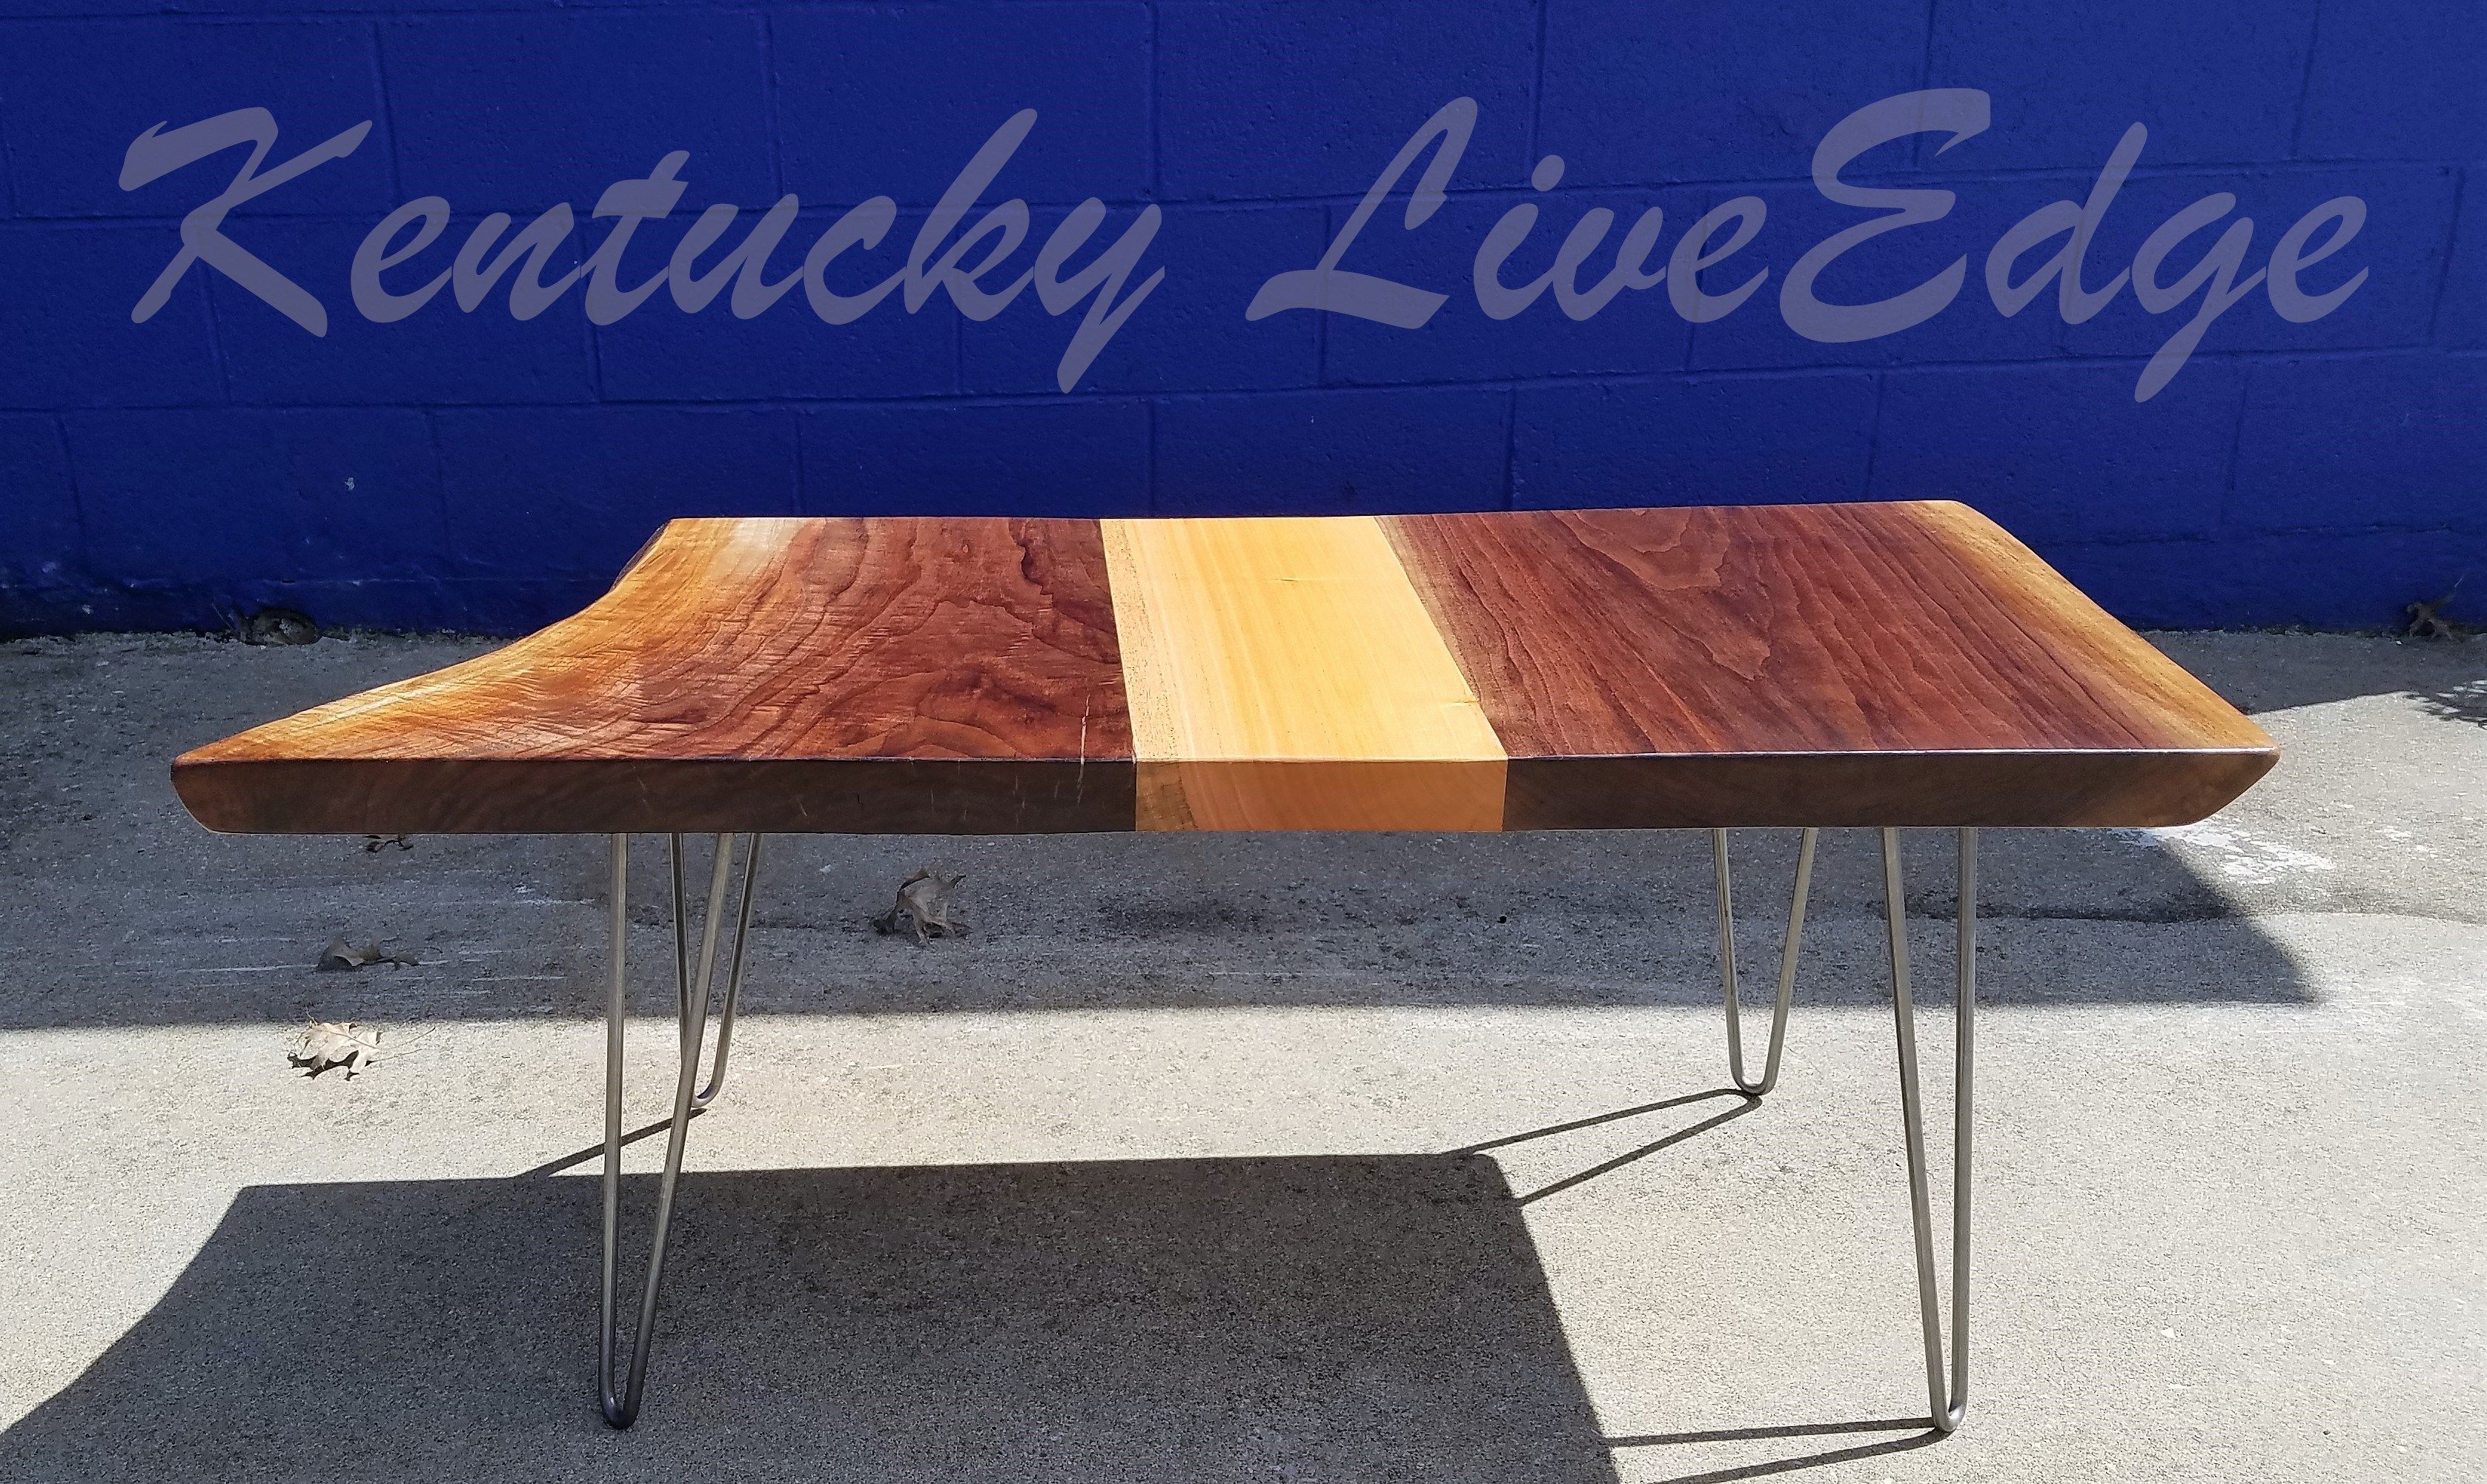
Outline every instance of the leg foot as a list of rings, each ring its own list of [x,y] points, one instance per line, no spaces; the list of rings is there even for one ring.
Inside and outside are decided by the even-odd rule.
[[[1747,1078],[1743,1054],[1741,1010],[1738,993],[1727,829],[1713,829],[1721,969],[1731,1078],[1737,1090],[1756,1098],[1772,1090],[1777,1079],[1809,889],[1809,882],[1819,830],[1803,828],[1789,917],[1780,956],[1779,976],[1763,1073],[1758,1079]]]

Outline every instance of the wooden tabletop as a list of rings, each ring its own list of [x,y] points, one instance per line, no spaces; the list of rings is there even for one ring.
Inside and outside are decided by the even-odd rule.
[[[2197,820],[2240,794],[2276,762],[2272,740],[1988,520],[1953,502],[1352,517],[1110,520],[962,518],[684,519],[662,528],[606,596],[579,614],[489,655],[258,727],[180,757],[173,780],[193,815],[217,830],[303,832],[588,831],[1022,832],[1147,829],[1493,829],[1764,826],[2155,826]]]

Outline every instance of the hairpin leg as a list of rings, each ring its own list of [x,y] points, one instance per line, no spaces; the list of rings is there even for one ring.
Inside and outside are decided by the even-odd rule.
[[[1905,902],[1897,829],[1882,830],[1886,922],[1893,985],[1900,1083],[1923,1340],[1932,1426],[1946,1434],[1960,1425],[1968,1405],[1975,940],[1975,829],[1958,830],[1957,983],[1951,1279],[1952,1330],[1947,1378],[1933,1242],[1930,1195],[1905,934]]]
[[[1803,828],[1790,912],[1780,956],[1779,976],[1763,1073],[1758,1080],[1747,1078],[1743,1055],[1741,1010],[1738,994],[1727,829],[1713,829],[1721,969],[1731,1078],[1737,1089],[1754,1098],[1771,1092],[1777,1079],[1809,889],[1809,882],[1819,830]]]
[[[707,1091],[694,1096],[711,996],[712,976],[732,860],[732,835],[716,837],[697,974],[691,972],[684,886],[681,834],[669,836],[679,1028],[677,1083],[650,1244],[649,1262],[624,1386],[615,1386],[618,1231],[623,1078],[625,1054],[628,834],[615,834],[610,843],[610,977],[608,982],[602,1212],[603,1232],[599,1337],[599,1385],[603,1416],[615,1428],[628,1428],[637,1417],[643,1393],[667,1238],[691,1112],[713,1099],[722,1086],[730,1031],[739,989],[759,851],[755,834],[745,865],[743,889],[714,1072]]]
[[[716,1046],[711,1076],[707,1085],[693,1097],[690,1106],[701,1110],[712,1105],[723,1090],[738,1005],[764,837],[756,833],[748,836],[735,938],[718,1023]],[[704,999],[710,980],[710,954],[714,942],[716,914],[712,907],[699,979]],[[730,851],[730,836],[719,836],[718,849],[721,861]]]

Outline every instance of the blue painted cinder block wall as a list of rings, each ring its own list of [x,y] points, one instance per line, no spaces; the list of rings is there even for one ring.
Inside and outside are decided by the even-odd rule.
[[[2487,603],[2487,27],[2476,0],[1379,0],[607,4],[23,0],[0,4],[0,627],[23,630],[212,625],[216,611],[283,602],[329,624],[517,630],[587,601],[661,518],[685,514],[1369,512],[1568,504],[1958,497],[1988,511],[2132,622],[2380,626],[2473,572],[2455,617]],[[1957,296],[1913,327],[1856,340],[1800,333],[1782,295],[1810,250],[1893,208],[1832,200],[1815,182],[1817,150],[1858,109],[1908,94],[1933,118],[1975,92],[1985,126],[1899,133],[1834,166],[1834,184],[1953,192],[1947,211],[1840,252],[1808,289],[1831,306],[1886,300],[1964,264]],[[605,266],[608,295],[658,279],[708,208],[740,206],[701,271],[790,196],[782,240],[756,281],[784,293],[744,319],[723,292],[694,314],[664,285],[622,318],[595,312],[592,272],[520,319],[512,283],[591,265],[624,218],[591,214],[613,182],[646,178],[674,151],[681,197]],[[1458,98],[1473,120],[1435,210],[1411,211],[1421,152],[1333,266],[1443,297],[1416,328],[1318,306],[1246,316],[1273,276],[1317,266],[1403,145]],[[2086,202],[2133,125],[2147,138],[2084,247],[2081,289],[2119,291],[2092,315],[2067,314],[2054,281],[2007,318],[1985,280],[1994,243],[2052,201]],[[1067,280],[1156,209],[1156,231],[1115,293],[1130,311],[1065,391],[1066,351],[1097,301],[995,300],[1092,197],[1104,220],[1046,274]],[[258,175],[349,134],[343,149],[206,225],[319,305],[323,334],[225,266],[192,262],[133,316],[249,155],[253,108],[277,131]],[[462,308],[456,280],[400,319],[375,320],[355,290],[358,249],[386,295],[416,295],[496,211],[546,244]],[[2347,196],[2363,218],[2309,221],[2290,268],[2298,318],[2266,281],[2239,293],[2163,388],[2137,400],[2150,359],[2214,297],[2264,271],[2292,224]],[[1024,109],[1035,122],[956,224],[926,223],[972,156]],[[1614,224],[1562,285],[1502,318],[1587,212]],[[1592,315],[1580,300],[1652,208],[1663,212],[1636,275]],[[2187,206],[2225,192],[2234,202],[2155,258],[2144,244]],[[1704,215],[1744,200],[1691,255],[1748,242],[1649,284]],[[1480,248],[1521,205],[1539,216],[1478,289]],[[230,147],[169,169],[182,127],[220,118]],[[798,279],[807,250],[845,221],[856,238],[814,274],[825,319]],[[1675,288],[1721,297],[1764,270],[1758,290],[1719,319],[1689,319]],[[2018,258],[2014,282],[2049,260],[2069,233]],[[983,232],[944,284],[939,254]],[[2218,245],[2251,219],[2224,279]],[[2128,279],[2148,257],[2156,313]],[[2364,274],[2328,314],[2305,310]]]

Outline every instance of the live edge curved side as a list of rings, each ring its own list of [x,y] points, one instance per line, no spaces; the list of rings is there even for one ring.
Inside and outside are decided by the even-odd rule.
[[[691,831],[1006,833],[1151,829],[1480,829],[1802,826],[2158,826],[2193,822],[2231,800],[2274,766],[2277,749],[2260,730],[1973,511],[1944,502],[1365,518],[1118,521],[931,518],[675,520],[657,535],[603,600],[493,654],[261,726],[182,755],[172,770],[182,802],[209,828],[236,832],[354,833]]]

